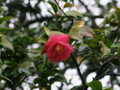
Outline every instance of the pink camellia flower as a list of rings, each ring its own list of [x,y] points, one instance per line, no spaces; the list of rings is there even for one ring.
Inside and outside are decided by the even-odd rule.
[[[73,47],[69,44],[70,38],[70,36],[65,34],[62,35],[56,34],[52,36],[51,36],[45,46],[45,52],[46,54],[49,59],[50,60],[54,62],[58,62],[63,61],[68,59],[73,51],[74,51]]]

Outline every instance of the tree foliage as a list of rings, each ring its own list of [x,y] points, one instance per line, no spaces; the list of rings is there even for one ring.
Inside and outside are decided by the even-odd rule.
[[[119,69],[120,61],[120,9],[119,5],[120,1],[114,0],[108,1],[105,5],[100,2],[103,0],[93,0],[93,3],[89,3],[92,1],[74,0],[0,0],[0,89],[4,90],[8,88],[15,90],[24,89],[24,84],[28,85],[30,90],[32,90],[36,88],[42,90],[51,90],[55,82],[60,82],[60,86],[56,88],[59,90],[65,90],[64,85],[69,86],[71,85],[73,86],[67,89],[74,90],[80,90],[82,89],[87,90],[89,86],[93,90],[115,90],[114,86],[116,85],[120,88],[120,82],[118,76],[120,76],[120,67]],[[51,62],[47,57],[44,52],[44,46],[50,37],[55,34],[66,34],[70,35],[71,39],[70,43],[74,48],[74,52],[68,60],[58,63]],[[75,69],[77,70],[78,74],[77,74],[80,78],[81,84],[77,86],[73,85],[72,84],[72,79],[74,79],[74,75],[71,80],[67,80],[65,76],[66,71],[70,69]],[[109,75],[108,86],[103,86],[101,79],[108,75]],[[87,78],[92,72],[96,73],[96,77],[90,77],[93,79],[91,82],[87,82]],[[87,67],[83,72],[80,68],[81,64]],[[61,70],[60,64],[64,65]],[[96,15],[96,9],[100,9],[99,10]],[[103,21],[100,23],[101,19]],[[31,77],[33,79],[31,82]]]

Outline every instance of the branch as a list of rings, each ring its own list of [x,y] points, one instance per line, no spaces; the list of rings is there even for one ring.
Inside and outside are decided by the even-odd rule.
[[[108,61],[104,62],[102,66],[100,68],[95,78],[99,77],[99,76],[101,72],[108,63],[115,59],[118,59],[118,57],[114,56],[112,56]]]
[[[84,90],[87,90],[88,86],[86,86],[86,84],[84,83],[86,83],[83,77],[79,68],[79,66],[76,61],[73,55],[71,54],[72,59],[76,66],[77,70],[78,73],[82,81],[83,87],[84,85]]]
[[[120,76],[120,73],[107,73],[103,74],[99,76],[96,78],[94,79],[97,80],[98,80],[102,78],[107,75],[116,76]]]
[[[62,9],[59,5],[59,3],[55,0],[56,3],[58,7],[61,11],[71,22],[70,26],[67,32],[69,32],[69,31],[71,28],[73,24],[73,19],[68,16]]]
[[[19,84],[20,84],[30,75],[26,75],[25,77],[20,80],[16,83],[15,82],[15,87],[14,85],[13,90],[16,90],[17,86],[19,86]]]
[[[35,20],[28,21],[22,24],[21,26],[26,27],[33,23],[38,22],[49,21],[53,19],[55,17],[51,16],[49,17],[45,17],[39,18],[33,19]]]
[[[58,7],[65,16],[70,20],[72,20],[68,15],[67,17],[66,13],[64,13],[64,12],[60,6],[59,5],[57,1],[55,0],[56,3]]]
[[[86,8],[87,12],[91,13],[89,12],[91,12],[85,4],[80,0],[78,1]]]

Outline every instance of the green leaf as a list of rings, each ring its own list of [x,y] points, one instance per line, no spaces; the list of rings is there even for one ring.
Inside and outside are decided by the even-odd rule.
[[[111,50],[111,49],[107,47],[104,43],[105,42],[100,41],[99,43],[100,43],[102,47],[101,46],[101,50],[103,54],[103,56],[106,55],[110,54]]]
[[[77,16],[83,17],[82,16],[82,14],[74,10],[70,10],[64,13],[68,16],[78,17]]]
[[[79,64],[80,64],[83,59],[84,61],[84,58],[80,56],[78,56],[76,60],[78,65]]]
[[[115,8],[117,12],[117,16],[119,21],[120,21],[120,8],[116,7]]]
[[[79,24],[81,25],[76,24],[76,26],[75,24],[71,30],[70,30],[69,34],[71,37],[71,38],[81,41],[84,39],[82,38],[83,36],[90,37],[94,37],[94,33],[95,34],[93,30],[89,27],[85,25],[81,24],[83,25]]]
[[[31,73],[28,67],[20,67],[19,70],[20,71],[24,72],[28,74],[32,74]]]
[[[84,40],[84,43],[88,45],[90,47],[98,47],[98,41],[96,39],[92,38],[93,39]]]
[[[102,83],[99,81],[93,81],[89,83],[87,83],[88,86],[92,88],[92,90],[103,90],[102,87]]]
[[[19,67],[19,71],[26,72],[24,73],[31,74],[30,70],[29,70],[32,66],[33,68],[33,63],[31,62],[31,58],[30,57],[26,57],[23,62],[20,63]],[[31,54],[31,56],[32,56],[32,55]]]
[[[79,90],[83,87],[79,86],[74,86],[74,87],[69,90]]]
[[[67,84],[67,81],[65,77],[63,77],[65,76],[61,74],[57,74],[57,75],[50,79],[50,84],[52,84],[56,81],[61,82],[63,82]]]
[[[58,10],[58,8],[56,4],[52,2],[49,2],[49,3],[53,9],[54,13],[56,14]]]
[[[0,33],[2,33],[2,34],[9,30],[9,28],[0,28]]]
[[[8,81],[12,84],[14,83],[8,78],[2,75],[0,75],[0,79],[7,80]]]
[[[94,29],[94,31],[100,33],[104,33],[104,30],[98,29]]]
[[[0,16],[3,14],[4,10],[3,8],[0,8]]]
[[[0,59],[0,67],[2,64],[3,63],[1,57]]]
[[[110,88],[106,88],[103,90],[113,90]]]
[[[84,40],[81,38],[84,36],[90,37],[93,37],[95,33],[91,28],[85,25],[84,26],[85,22],[83,21],[78,21],[72,28],[69,33],[69,34],[71,37],[72,38],[80,41]]]
[[[44,34],[40,35],[40,36],[36,38],[36,42],[46,43],[48,39],[48,36],[45,34]]]
[[[14,49],[11,43],[7,38],[5,35],[1,34],[0,35],[1,36],[0,45],[1,45],[10,49],[13,51],[14,51]]]
[[[44,26],[45,33],[49,36],[51,31],[46,27]]]
[[[78,29],[71,29],[69,33],[69,35],[72,36],[70,37],[79,41],[83,41],[82,35],[80,34]]]
[[[45,32],[49,37],[56,34],[64,34],[62,32],[56,31],[52,31],[50,30],[46,27],[44,27]]]
[[[14,17],[7,16],[5,17],[0,17],[0,24],[4,21],[12,19]]]
[[[67,3],[64,5],[64,8],[73,7],[74,5],[75,4]]]
[[[93,29],[86,25],[82,26],[85,28],[87,32],[91,34],[92,36],[95,35],[95,31],[94,33]]]
[[[40,49],[39,55],[40,53],[40,55],[44,53],[44,47],[46,46],[42,46]]]
[[[113,43],[111,47],[114,48],[120,48],[120,42],[116,42],[118,43]]]

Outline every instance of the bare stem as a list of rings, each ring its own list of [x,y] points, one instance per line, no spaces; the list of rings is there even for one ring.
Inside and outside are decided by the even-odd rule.
[[[87,90],[88,86],[84,83],[86,83],[83,77],[79,68],[79,66],[76,61],[73,55],[71,54],[72,59],[76,66],[77,70],[78,73],[82,81],[83,87],[84,85],[84,90]]]

